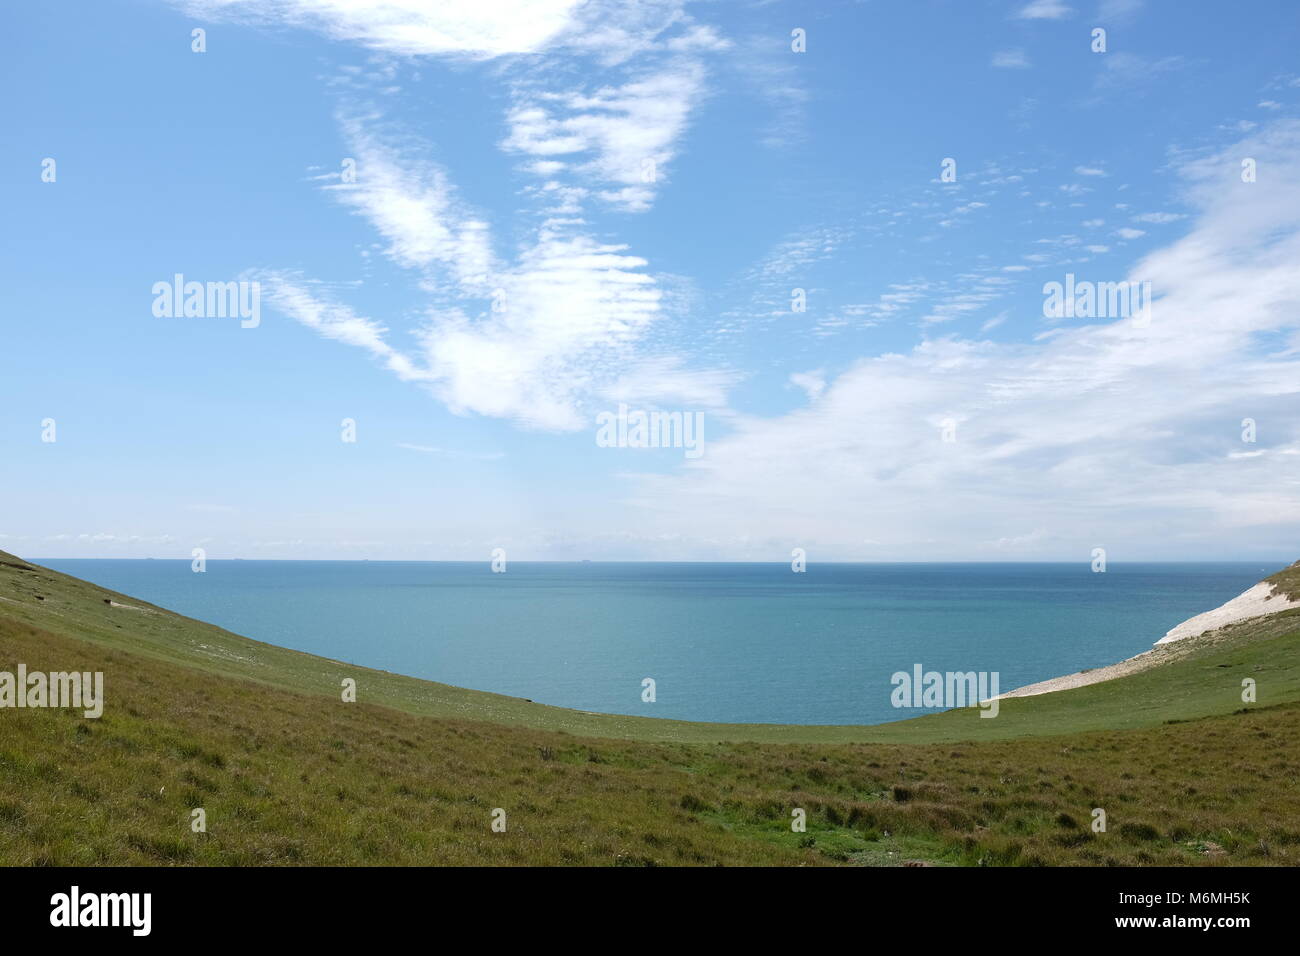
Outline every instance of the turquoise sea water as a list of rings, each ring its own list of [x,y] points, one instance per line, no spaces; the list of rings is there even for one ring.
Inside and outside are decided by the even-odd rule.
[[[789,564],[621,563],[510,563],[507,573],[492,573],[488,563],[208,561],[206,573],[193,573],[187,560],[44,560],[47,566],[259,640],[365,666],[585,710],[707,721],[805,723],[878,723],[917,715],[890,705],[891,675],[919,663],[927,670],[999,672],[1001,690],[1126,658],[1147,649],[1169,628],[1238,594],[1278,568],[1262,563],[1110,564],[1106,573],[1093,573],[1087,564],[810,564],[806,573],[792,573]],[[640,697],[645,676],[656,680],[657,701],[645,704]]]

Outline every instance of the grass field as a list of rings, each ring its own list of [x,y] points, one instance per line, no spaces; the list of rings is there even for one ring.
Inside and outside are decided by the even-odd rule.
[[[758,864],[1296,864],[1300,856],[1300,612],[1289,611],[1168,646],[1158,666],[1126,678],[1050,695],[1004,701],[996,720],[966,709],[871,728],[705,724],[581,713],[356,667],[262,644],[0,553],[0,670],[104,672],[107,705],[97,721],[70,710],[0,709],[0,864],[572,864],[599,865]],[[1258,681],[1258,704],[1240,701],[1245,676]],[[341,702],[340,682],[357,680],[358,703]],[[191,832],[193,808],[206,811],[207,833]],[[1107,832],[1090,830],[1093,808],[1106,810]],[[807,813],[807,833],[790,830],[795,808]],[[506,813],[505,833],[490,828],[496,807]],[[1297,586],[1294,567],[1278,578],[1279,589]]]

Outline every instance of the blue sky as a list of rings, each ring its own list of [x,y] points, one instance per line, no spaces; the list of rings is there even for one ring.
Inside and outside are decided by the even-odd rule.
[[[0,173],[6,242],[0,548],[32,557],[220,557],[481,559],[500,546],[514,559],[787,560],[796,546],[815,560],[1082,560],[1103,546],[1112,560],[1226,558],[1294,560],[1300,543],[1300,73],[1294,3],[1227,5],[1153,0],[821,3],[394,2],[381,6],[349,0],[118,0],[17,6],[0,47],[8,98]],[[153,286],[178,274],[193,282],[258,282],[261,320],[155,316]],[[597,416],[623,406],[702,419],[703,452],[598,445]],[[1081,281],[1151,283],[1148,315],[1044,316],[1044,285]]]

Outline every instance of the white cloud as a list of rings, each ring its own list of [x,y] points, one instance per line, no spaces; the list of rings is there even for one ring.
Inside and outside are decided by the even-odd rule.
[[[984,333],[989,331],[1004,324],[1010,314],[1005,311],[983,323],[980,328],[980,333]]]
[[[765,104],[766,122],[759,128],[759,142],[768,148],[781,149],[806,141],[808,134],[808,103],[812,98],[806,71],[798,68],[797,61],[786,54],[788,37],[761,34],[749,38],[729,59],[732,75]]]
[[[759,280],[778,280],[782,281],[805,272],[812,264],[830,258],[849,236],[844,230],[833,227],[817,226],[800,230],[778,244],[750,273],[751,278]]]
[[[403,155],[377,140],[358,117],[345,117],[341,122],[357,163],[355,183],[336,183],[323,187],[339,201],[366,217],[389,242],[387,253],[402,267],[439,267],[449,270],[458,284],[467,291],[484,292],[495,266],[487,225],[459,203],[444,171],[433,164]]]
[[[882,542],[894,558],[991,558],[1004,545],[1044,542],[1044,554],[1086,562],[1092,547],[1106,546],[1113,560],[1135,548],[1176,557],[1191,547],[1209,548],[1227,534],[1249,533],[1260,549],[1293,547],[1300,525],[1300,489],[1289,456],[1228,457],[1241,449],[1238,424],[1246,415],[1271,424],[1273,440],[1295,448],[1300,432],[1293,412],[1300,394],[1300,350],[1261,346],[1259,336],[1300,332],[1300,126],[1286,122],[1218,155],[1182,166],[1185,204],[1196,213],[1189,235],[1135,262],[1129,276],[1151,281],[1157,297],[1149,327],[1124,318],[1059,329],[1037,344],[930,338],[911,352],[862,359],[825,386],[816,403],[776,418],[743,417],[687,472],[638,478],[634,519],[663,533],[709,543],[692,553],[774,558],[795,543],[827,560],[860,558],[863,539]],[[1236,173],[1238,155],[1258,156],[1277,172],[1267,183],[1241,184]],[[957,421],[956,442],[940,441],[940,422]],[[754,514],[763,514],[762,531],[755,534]]]
[[[601,390],[601,397],[612,402],[623,402],[644,407],[709,410],[717,414],[727,414],[727,393],[739,378],[735,372],[719,369],[689,369],[684,367],[680,359],[672,356],[660,356],[640,360],[631,368]]]
[[[357,121],[344,123],[358,156],[357,184],[325,187],[330,194],[369,220],[388,241],[387,254],[400,266],[418,271],[429,302],[427,322],[416,332],[416,347],[397,348],[384,324],[356,313],[319,284],[288,273],[269,271],[261,275],[267,302],[324,336],[363,349],[403,380],[421,383],[456,412],[507,418],[533,428],[573,430],[586,424],[585,401],[627,371],[631,346],[661,314],[663,294],[653,277],[642,270],[648,263],[619,244],[598,241],[583,233],[581,220],[550,220],[522,245],[514,262],[503,263],[493,254],[490,229],[478,214],[458,201],[441,168],[390,149]]]
[[[792,290],[800,287],[811,300],[816,298],[815,282],[818,264],[834,257],[852,235],[851,231],[842,227],[808,226],[795,231],[782,240],[740,277],[741,287],[735,294],[746,304],[723,314],[728,320],[769,321],[776,316],[790,316]],[[834,328],[836,319],[824,317],[820,320],[827,331]],[[851,314],[863,314],[868,307],[853,307]],[[873,313],[877,318],[882,313]]]
[[[526,191],[549,219],[520,232],[512,258],[497,254],[489,221],[461,198],[444,169],[427,159],[428,146],[395,139],[380,115],[347,108],[339,118],[356,166],[355,182],[334,175],[314,177],[334,199],[369,221],[385,242],[383,251],[398,267],[415,271],[427,303],[425,322],[399,341],[385,324],[342,303],[337,291],[293,273],[268,269],[260,273],[268,303],[326,337],[360,348],[403,380],[421,384],[456,412],[507,418],[530,427],[566,431],[586,427],[588,404],[610,391],[649,381],[648,362],[660,375],[659,390],[720,410],[731,376],[669,366],[676,358],[646,359],[633,347],[664,312],[663,291],[643,260],[620,242],[593,238],[583,218],[583,206],[594,198],[628,212],[647,209],[667,175],[692,111],[705,94],[703,55],[728,50],[731,42],[683,14],[679,0],[647,0],[637,4],[548,0],[499,3],[335,0],[192,0],[194,14],[304,27],[387,53],[487,57],[541,52],[513,74],[505,148],[530,157],[525,168],[543,180]],[[574,74],[560,67],[577,55],[591,55],[621,78],[594,89],[553,87]],[[377,79],[391,85],[393,69],[380,70]],[[650,64],[623,66],[643,53]]]
[[[492,461],[499,460],[505,457],[504,453],[499,452],[487,453],[475,453],[405,442],[397,442],[396,447],[425,454],[455,459],[464,459],[482,461]]]
[[[192,15],[206,19],[233,19],[242,21],[278,23],[315,30],[336,40],[356,43],[369,48],[402,55],[430,55],[459,54],[480,57],[536,52],[551,43],[572,23],[583,6],[583,0],[436,0],[211,0],[177,0]]]
[[[1100,91],[1122,90],[1154,82],[1164,74],[1181,68],[1185,62],[1181,56],[1170,56],[1156,59],[1121,51],[1108,53],[1100,57],[1102,69],[1095,82],[1095,88]]]
[[[1073,13],[1072,9],[1060,0],[1033,0],[1017,12],[1017,17],[1023,19],[1059,19],[1067,17]]]
[[[659,316],[661,294],[652,277],[641,271],[647,261],[627,253],[624,246],[597,242],[587,236],[546,231],[524,252],[517,266],[497,278],[506,295],[506,309],[474,321],[455,311],[437,314],[423,335],[424,352],[440,398],[456,411],[511,418],[536,428],[577,429],[586,421],[579,410],[582,396],[621,367],[620,354]]]
[[[731,49],[733,45],[729,40],[720,36],[712,27],[701,25],[696,25],[681,35],[668,39],[665,43],[666,48],[675,52],[690,52],[705,51],[716,52]]]
[[[992,66],[1000,68],[1027,68],[1031,65],[1024,51],[1021,48],[996,52],[991,61]]]
[[[673,49],[690,52],[700,52],[724,49],[729,45],[710,28],[696,29],[683,11],[683,0],[586,0],[562,40],[566,51],[595,55],[604,66],[618,65],[651,51]],[[685,31],[670,38],[667,34],[680,27]]]
[[[789,378],[790,383],[803,390],[809,399],[815,401],[824,391],[826,387],[826,380],[823,370],[818,369],[800,373],[792,373]]]
[[[1130,19],[1140,11],[1143,5],[1143,0],[1102,0],[1098,12],[1098,19],[1124,21]]]
[[[363,349],[404,380],[419,380],[425,376],[410,359],[393,348],[386,341],[387,330],[381,323],[359,316],[348,307],[337,302],[317,284],[290,273],[268,270],[255,275],[261,283],[261,291],[268,304],[329,339]]]
[[[1051,537],[1050,533],[1045,529],[1037,528],[1024,534],[1000,537],[991,544],[995,549],[1012,552],[1035,551]]]
[[[617,87],[604,87],[591,93],[543,93],[528,95],[508,113],[509,133],[501,145],[508,150],[553,161],[558,157],[579,156],[571,171],[611,186],[597,193],[603,200],[631,212],[649,209],[659,182],[667,178],[670,163],[678,153],[676,144],[686,127],[691,112],[704,95],[704,70],[697,61],[676,60],[668,68],[646,74]]]
[[[893,283],[888,286],[889,291],[879,295],[875,302],[848,305],[843,307],[841,311],[854,317],[865,316],[867,325],[872,325],[902,313],[911,305],[926,298],[931,288],[928,282],[914,281],[903,283]]]
[[[967,290],[941,297],[921,319],[922,323],[931,324],[949,322],[960,318],[969,313],[979,311],[989,302],[1001,297],[1003,291],[984,282]]]

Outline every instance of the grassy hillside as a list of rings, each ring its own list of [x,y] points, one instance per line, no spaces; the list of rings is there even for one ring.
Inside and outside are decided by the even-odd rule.
[[[1284,595],[1292,601],[1300,600],[1300,560],[1264,580],[1273,585],[1273,595]]]
[[[621,864],[898,864],[911,860],[941,864],[1300,863],[1300,754],[1291,744],[1300,728],[1300,614],[1292,611],[1185,642],[1157,669],[1079,690],[1007,701],[996,720],[965,710],[877,727],[799,727],[702,724],[586,714],[360,668],[262,644],[0,553],[0,670],[103,670],[108,703],[98,721],[67,710],[0,710],[0,863]],[[359,703],[343,704],[338,688],[343,677],[357,678]],[[1088,826],[1094,806],[1107,810],[1109,831],[1094,835]],[[1240,703],[1241,678],[1259,682],[1259,704]],[[208,833],[190,832],[190,809],[207,811]],[[790,832],[793,808],[807,811],[808,833]],[[491,832],[491,811],[507,813],[506,833]]]

